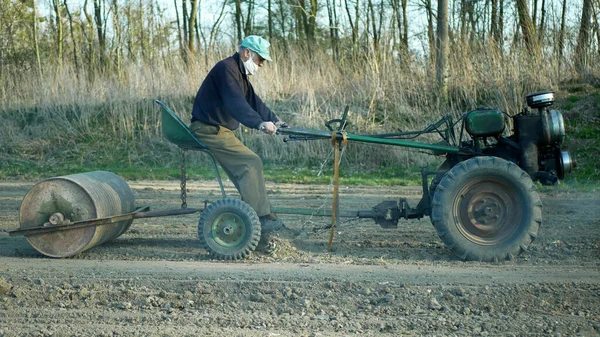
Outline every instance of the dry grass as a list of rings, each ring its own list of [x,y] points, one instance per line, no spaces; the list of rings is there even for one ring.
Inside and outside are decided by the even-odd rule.
[[[571,78],[570,66],[552,58],[537,60],[518,52],[501,55],[492,48],[454,48],[449,61],[449,102],[440,102],[436,94],[434,70],[427,61],[412,59],[409,67],[391,54],[384,54],[379,60],[366,56],[356,64],[341,60],[335,61],[326,53],[315,50],[310,58],[300,49],[281,51],[274,47],[274,62],[264,67],[252,81],[258,93],[279,116],[293,126],[322,129],[325,121],[340,116],[346,104],[350,106],[351,131],[357,133],[372,133],[421,129],[447,112],[457,116],[483,104],[516,114],[522,107],[527,93],[543,89],[558,89],[558,84]],[[20,161],[45,163],[49,165],[63,161],[85,164],[110,162],[137,167],[150,167],[154,165],[177,165],[179,158],[174,148],[160,138],[159,108],[152,101],[161,99],[176,110],[185,120],[189,120],[194,95],[211,66],[229,53],[216,52],[187,67],[172,61],[151,65],[128,64],[118,74],[96,75],[92,81],[86,73],[78,76],[68,64],[57,70],[47,71],[42,78],[31,72],[12,73],[2,79],[3,94],[6,98],[0,104],[2,162],[9,165]],[[330,154],[329,142],[296,142],[285,145],[279,138],[269,137],[242,128],[239,135],[267,161],[291,165],[317,165]],[[350,144],[343,160],[370,168],[382,165],[422,165],[432,158],[406,149],[357,144]],[[204,161],[199,155],[192,162]]]

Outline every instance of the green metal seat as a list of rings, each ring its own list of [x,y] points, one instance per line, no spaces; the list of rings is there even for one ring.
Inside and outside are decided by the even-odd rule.
[[[226,196],[223,185],[214,155],[210,152],[208,147],[199,141],[191,132],[189,128],[183,120],[172,110],[165,104],[159,100],[154,100],[161,108],[161,115],[162,133],[170,142],[176,145],[181,149],[182,153],[181,186],[182,184],[182,208],[186,207],[185,195],[186,173],[186,162],[185,151],[190,150],[199,150],[209,155],[211,159],[220,187],[223,198],[226,198]]]
[[[161,106],[162,115],[161,113],[162,131],[164,136],[171,142],[183,149],[188,150],[204,150],[209,151],[208,147],[201,143],[190,131],[188,127],[179,116],[162,102],[158,100],[154,101]]]

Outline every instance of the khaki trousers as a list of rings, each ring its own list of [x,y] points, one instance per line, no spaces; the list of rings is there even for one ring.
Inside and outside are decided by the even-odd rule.
[[[264,180],[262,160],[239,140],[232,131],[224,127],[208,125],[201,122],[195,121],[190,125],[190,130],[199,141],[207,146],[235,186],[241,195],[242,200],[250,205],[256,212],[259,217],[271,214],[270,205],[267,195]]]

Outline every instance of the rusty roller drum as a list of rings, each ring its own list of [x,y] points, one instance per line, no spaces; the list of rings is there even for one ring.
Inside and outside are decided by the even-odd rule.
[[[37,184],[27,193],[22,202],[20,210],[20,228],[24,229],[45,226],[62,225],[77,221],[94,219],[113,216],[133,212],[135,208],[135,201],[133,193],[127,183],[120,177],[110,172],[102,171],[91,172],[50,178]],[[87,227],[49,233],[30,235],[26,236],[27,241],[39,252],[49,257],[68,257],[114,239],[127,231],[134,219],[107,225]]]

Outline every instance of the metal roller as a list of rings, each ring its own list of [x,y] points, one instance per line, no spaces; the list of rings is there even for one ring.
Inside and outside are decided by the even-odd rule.
[[[20,208],[20,229],[43,227],[62,226],[78,221],[108,217],[133,212],[135,208],[135,201],[133,193],[127,183],[120,177],[110,172],[102,171],[90,172],[51,178],[37,184],[25,195]],[[131,219],[101,226],[92,226],[40,234],[26,235],[26,240],[39,252],[50,257],[68,257],[114,239],[127,231],[134,219]]]

